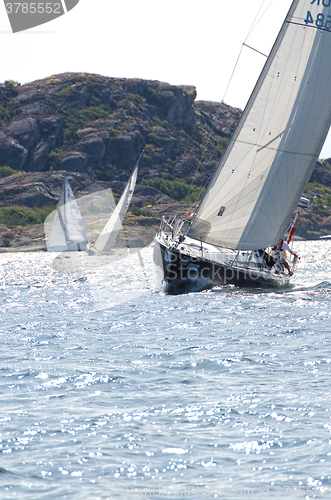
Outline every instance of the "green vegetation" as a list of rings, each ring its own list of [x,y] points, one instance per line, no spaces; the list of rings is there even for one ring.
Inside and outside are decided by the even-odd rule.
[[[119,168],[109,164],[105,166],[101,166],[96,169],[93,170],[92,177],[93,180],[97,180],[106,181],[112,180],[116,175],[122,171],[123,170]]]
[[[19,170],[15,170],[10,167],[6,166],[0,166],[0,178],[4,178],[10,176],[14,174],[21,173],[23,173],[23,171]]]
[[[86,83],[86,76],[72,77],[62,89],[47,99],[48,104],[57,108],[65,117],[62,150],[78,142],[80,139],[77,133],[79,129],[83,128],[91,122],[107,119],[117,107],[116,101],[110,101],[107,105],[103,103],[100,97],[100,91],[98,88],[97,81],[90,80]],[[68,107],[65,101],[74,101],[78,98],[82,98],[83,93],[86,97],[85,106],[83,109],[77,109],[77,107]],[[75,88],[77,83],[79,83],[79,87]]]
[[[48,156],[49,162],[49,170],[51,171],[55,171],[60,169],[60,165],[64,155],[63,151],[59,149],[53,151],[51,151]]]
[[[315,205],[322,205],[324,206],[331,207],[331,196],[330,192],[328,193],[323,194],[323,198],[317,198],[315,202]]]
[[[12,80],[9,80],[4,82],[4,86],[1,91],[2,96],[5,95],[8,97],[14,97],[18,95],[18,91],[16,87],[21,85],[20,84],[20,83],[16,81]]]
[[[162,120],[158,118],[154,117],[153,116],[152,120],[156,125],[165,129],[176,130],[176,127],[166,120]]]
[[[304,195],[310,200],[310,206],[308,210],[304,210],[300,216],[299,222],[305,227],[305,237],[309,239],[316,236],[320,230],[323,230],[323,226],[330,223],[331,211],[331,191],[330,186],[322,184],[316,181],[307,184]],[[328,166],[323,162],[322,162],[323,166]],[[317,167],[322,166],[318,164]],[[329,231],[325,229],[327,233]]]
[[[143,154],[142,159],[145,166],[151,166],[153,162],[152,157],[146,154]]]
[[[5,83],[0,89],[0,126],[6,123],[10,122],[14,115],[15,115],[15,111],[13,107],[9,101],[9,99],[18,95],[18,91],[16,88],[19,84],[18,82],[11,80],[3,82]]]
[[[117,108],[117,101],[114,100],[110,100],[109,103],[111,109],[114,110]]]
[[[162,138],[157,135],[153,133],[151,133],[147,135],[147,144],[152,144],[158,147],[160,147],[162,143]]]
[[[87,212],[90,214],[98,214],[107,212],[107,207],[105,207],[105,205],[97,203],[92,200],[86,205]]]
[[[331,195],[330,188],[324,185],[315,182],[313,183],[308,183],[305,190],[306,193],[310,193],[315,195],[316,197],[314,204],[314,206],[322,205],[323,206],[331,207]],[[311,197],[311,195],[307,197]],[[311,202],[312,204],[312,199]]]
[[[318,208],[318,212],[317,210],[318,216],[323,217],[328,217],[330,214],[331,213],[327,210],[323,208]]]
[[[320,160],[322,165],[326,167],[331,171],[331,158],[327,158],[329,159],[321,160]]]
[[[146,94],[146,101],[150,104],[157,106],[161,105],[162,99],[159,93],[154,90],[150,89],[147,89]]]
[[[129,100],[134,103],[138,105],[144,104],[143,103],[144,101],[142,97],[136,94],[130,94],[129,92]]]
[[[130,205],[128,209],[128,212],[131,213],[136,216],[140,216],[151,217],[152,215],[149,211],[140,209],[132,205]]]
[[[216,146],[213,152],[219,158],[222,156],[226,148],[229,141],[229,139],[224,137],[218,137],[216,141]]]
[[[119,108],[128,109],[130,107],[131,103],[128,99],[123,99],[118,102],[117,103],[117,107]]]
[[[204,188],[199,187],[195,185],[190,185],[182,181],[174,180],[169,180],[162,178],[155,178],[141,181],[141,185],[147,185],[156,188],[170,197],[178,201],[185,203],[193,203],[200,199],[204,192]]]
[[[110,137],[115,138],[120,132],[120,128],[109,128],[107,129],[110,135]]]
[[[0,224],[3,224],[9,227],[22,226],[26,226],[43,223],[46,217],[57,207],[51,204],[49,205],[34,209],[34,210],[23,206],[19,206],[3,207],[0,214]]]
[[[111,109],[102,104],[95,106],[90,106],[80,110],[73,108],[65,111],[66,121],[64,130],[63,143],[63,149],[79,141],[79,137],[77,133],[78,130],[84,127],[89,123],[100,119],[104,119],[108,117],[113,113]]]

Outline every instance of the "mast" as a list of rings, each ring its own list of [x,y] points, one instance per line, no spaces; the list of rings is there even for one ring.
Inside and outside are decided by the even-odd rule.
[[[59,211],[60,212],[59,216],[62,223],[62,228],[63,230],[65,235],[66,243],[69,244],[69,238],[67,232],[67,226],[66,207],[67,201],[66,196],[66,192],[68,181],[66,175],[64,175],[64,179],[63,192],[64,190],[63,204]],[[62,222],[61,212],[61,208],[63,208],[63,220]]]

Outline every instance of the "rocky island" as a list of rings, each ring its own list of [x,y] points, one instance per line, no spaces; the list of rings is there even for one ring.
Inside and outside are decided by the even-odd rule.
[[[65,73],[22,85],[12,81],[4,82],[0,87],[0,215],[0,246],[5,250],[37,244],[45,245],[42,220],[57,205],[65,173],[69,178],[76,198],[104,189],[111,188],[115,196],[121,193],[140,154],[144,150],[140,163],[138,179],[131,210],[125,223],[151,229],[144,232],[146,242],[156,230],[163,213],[184,213],[200,199],[239,119],[241,111],[224,103],[196,101],[196,89],[190,86],[172,86],[166,83],[133,79],[120,79],[81,73]],[[303,238],[317,238],[331,233],[331,159],[318,162],[305,194],[315,204],[301,217],[297,235]]]

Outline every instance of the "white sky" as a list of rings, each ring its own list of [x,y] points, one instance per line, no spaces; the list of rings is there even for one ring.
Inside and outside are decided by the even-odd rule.
[[[112,77],[139,78],[162,81],[177,85],[191,85],[196,86],[199,100],[224,101],[233,106],[243,108],[265,61],[264,57],[248,49],[244,48],[228,92],[225,92],[242,46],[259,11],[267,13],[247,40],[247,44],[264,53],[268,53],[290,6],[292,0],[80,0],[77,6],[65,15],[42,26],[20,33],[12,34],[3,2],[0,1],[0,82],[11,79],[25,83],[63,72],[88,72]],[[322,158],[331,157],[331,133],[328,138],[321,154]]]

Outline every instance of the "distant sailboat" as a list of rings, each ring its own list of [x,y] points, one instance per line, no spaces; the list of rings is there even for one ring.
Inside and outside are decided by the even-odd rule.
[[[46,243],[48,251],[62,252],[63,251],[80,251],[85,250],[88,241],[82,217],[76,200],[66,176],[64,176],[64,181],[55,217],[49,237]]]
[[[115,209],[94,244],[90,245],[89,252],[92,253],[106,253],[110,251],[114,245],[119,232],[122,227],[122,223],[125,215],[131,202],[136,183],[138,172],[138,164],[143,153],[143,151],[139,157],[133,172],[129,180]]]
[[[171,219],[163,221],[156,239],[156,248],[160,251],[165,281],[172,286],[204,281],[209,284],[264,285],[286,284],[293,271],[285,273],[281,253],[284,235],[298,206],[298,211],[309,204],[301,196],[316,164],[331,123],[331,0],[294,0],[232,138],[192,219],[179,223]],[[264,250],[276,247],[275,265]],[[291,240],[297,220],[296,214],[287,242]]]

